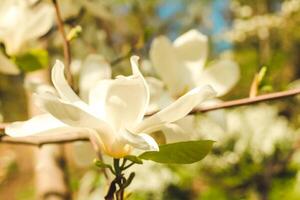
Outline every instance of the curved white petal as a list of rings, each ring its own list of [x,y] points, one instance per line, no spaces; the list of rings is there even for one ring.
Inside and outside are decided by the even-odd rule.
[[[199,74],[202,70],[206,61],[208,52],[208,40],[207,36],[194,29],[191,30],[183,34],[175,40],[173,44],[176,50],[177,55],[192,72],[195,76],[199,75]]]
[[[74,128],[66,125],[59,121],[49,114],[42,114],[44,115],[39,115],[32,118],[27,121],[21,122],[15,122],[8,125],[5,129],[5,133],[10,136],[13,137],[23,137],[27,136],[43,134],[43,135],[48,134],[60,134],[73,132],[77,130],[78,130],[78,128]]]
[[[95,86],[98,81],[105,79],[110,79],[112,74],[110,65],[109,64],[102,56],[95,54],[90,54],[84,61],[82,65],[82,67],[80,71],[79,83],[80,95],[83,100],[87,101],[89,96],[89,92],[91,88]]]
[[[150,50],[150,55],[151,61],[155,70],[160,77],[166,85],[172,96],[177,97],[181,95],[186,92],[190,88],[194,88],[194,83],[192,80],[192,76],[189,69],[185,67],[183,61],[177,57],[177,53],[170,40],[163,36],[159,36],[153,40]]]
[[[86,108],[80,108],[73,104],[64,101],[53,95],[49,93],[34,95],[37,105],[44,109],[57,119],[64,123],[74,127],[87,128],[95,129],[100,136],[103,142],[110,145],[115,136],[114,132],[110,126],[104,121],[96,117]]]
[[[158,145],[154,139],[150,136],[146,134],[142,133],[138,134],[134,134],[128,131],[124,131],[122,134],[122,139],[124,140],[133,147],[139,149],[147,151],[159,151],[159,149]]]
[[[103,81],[99,81],[95,86],[90,89],[89,94],[89,107],[93,110],[95,114],[101,118],[105,119],[106,117],[106,107],[105,109],[106,95],[108,90],[111,84],[112,80],[101,80]]]
[[[224,59],[224,60],[217,61],[217,62],[205,69],[199,78],[198,86],[199,85],[200,86],[207,85],[207,84],[212,86],[215,91],[217,92],[217,96],[221,96],[225,94],[235,86],[235,85],[238,81],[240,77],[240,75],[239,66],[233,61]]]
[[[34,7],[32,10],[28,10],[28,19],[23,20],[27,20],[26,27],[24,27],[23,36],[25,38],[28,40],[36,39],[36,38],[40,37],[48,32],[52,26],[54,22],[55,13],[53,8],[50,4],[43,3]]]
[[[214,90],[209,86],[205,86],[201,87],[198,87],[190,91],[183,96],[178,99],[173,103],[164,109],[146,119],[142,122],[136,127],[135,132],[150,132],[156,129],[166,123],[169,123],[174,122],[182,118],[188,114],[194,108],[201,102],[213,97],[215,94]]]
[[[117,131],[121,128],[126,128],[130,130],[134,125],[141,121],[146,111],[149,101],[149,90],[147,85],[142,75],[139,71],[137,65],[137,57],[131,57],[133,75],[128,77],[119,76],[114,80],[106,80],[102,81],[98,84],[96,88],[93,88],[90,94],[90,103],[91,107],[95,110],[96,109],[98,113],[106,118]],[[105,110],[104,114],[101,110]]]
[[[65,77],[64,72],[64,65],[61,61],[57,60],[56,61],[56,62],[52,69],[51,74],[51,79],[55,88],[57,91],[60,97],[64,100],[72,103],[73,102],[81,101],[81,100],[72,89],[69,85]]]
[[[140,107],[140,111],[138,116],[137,117],[136,123],[141,121],[143,119],[144,115],[145,114],[150,101],[150,92],[149,87],[144,77],[140,71],[138,66],[138,62],[139,58],[138,56],[132,56],[130,59],[133,76],[136,76],[137,78],[141,83],[141,85],[143,89],[143,95],[142,106]]]
[[[20,71],[18,67],[11,61],[5,56],[0,52],[0,73],[2,73],[12,75],[16,75],[20,73]]]

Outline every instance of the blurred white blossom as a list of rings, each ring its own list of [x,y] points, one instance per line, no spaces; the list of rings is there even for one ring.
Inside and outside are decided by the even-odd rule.
[[[223,37],[231,41],[236,42],[242,42],[247,38],[252,36],[256,36],[260,39],[264,39],[268,38],[272,29],[284,27],[286,23],[293,14],[299,12],[300,8],[300,0],[291,0],[287,1],[283,1],[281,5],[281,9],[279,11],[270,14],[252,15],[251,7],[247,5],[240,5],[240,3],[234,0],[231,4],[231,9],[234,13],[236,17],[233,21],[232,29],[225,33]]]
[[[166,36],[160,36],[154,39],[151,46],[150,53],[151,62],[157,73],[166,85],[167,89],[172,97],[176,98],[194,87],[204,85],[211,85],[217,93],[217,96],[221,96],[225,94],[236,84],[239,79],[239,67],[234,61],[227,59],[222,59],[213,63],[206,68],[204,68],[208,54],[208,38],[204,35],[196,30],[190,30],[179,37],[172,43]]]
[[[297,131],[290,127],[287,119],[278,115],[278,110],[276,107],[262,104],[262,105],[236,109],[227,113],[227,130],[225,131],[208,118],[203,118],[199,124],[199,130],[204,138],[212,139],[216,141],[216,146],[223,146],[227,144],[231,141],[233,141],[233,150],[224,152],[221,158],[218,157],[218,161],[220,161],[220,165],[227,163],[232,164],[238,162],[240,157],[246,152],[250,154],[252,158],[255,162],[259,162],[266,157],[271,156],[274,152],[276,147],[291,143],[296,136]],[[212,162],[218,162],[213,157],[208,156],[207,160],[213,159]],[[224,162],[225,159],[229,162]]]
[[[138,192],[150,192],[158,194],[162,192],[170,183],[176,183],[179,181],[179,177],[175,174],[171,172],[171,170],[167,167],[163,165],[151,162],[152,161],[144,161],[143,165],[135,165],[127,172],[132,171],[136,173],[134,181],[130,184],[128,189],[129,191]]]
[[[231,90],[235,85],[239,79],[240,74],[238,65],[231,59],[223,57],[221,59],[211,63],[206,68],[205,66],[208,54],[208,38],[204,35],[196,30],[190,30],[179,37],[172,43],[166,36],[160,36],[154,39],[150,51],[150,57],[154,68],[162,81],[152,78],[147,79],[151,89],[151,104],[150,102],[149,112],[164,107],[174,100],[184,92],[198,86],[209,85],[217,92],[217,96],[222,96]],[[185,132],[189,132],[189,130],[183,130],[185,128],[172,126],[173,127],[165,127],[164,132],[167,138],[167,141],[176,141],[175,134],[179,138],[188,140],[187,134],[182,134]],[[221,124],[225,124],[225,115],[224,111],[220,110],[209,113],[209,115]],[[193,129],[194,120],[189,118],[188,123],[183,123],[187,129]],[[210,102],[208,101],[198,106],[212,105],[220,102],[215,100]]]
[[[54,18],[54,11],[52,7],[46,3],[41,3],[36,6],[32,6],[28,1],[20,0],[2,0],[0,3],[0,40],[5,44],[6,52],[11,55],[17,54],[22,51],[22,48],[30,41],[36,39],[40,37],[49,31],[53,24]]]

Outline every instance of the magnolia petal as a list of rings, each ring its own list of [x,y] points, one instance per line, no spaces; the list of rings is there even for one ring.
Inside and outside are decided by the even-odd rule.
[[[146,134],[142,133],[138,134],[134,134],[128,131],[124,131],[122,134],[122,139],[124,140],[133,147],[139,149],[147,151],[159,151],[159,149],[158,145],[154,139],[150,136]]]
[[[4,0],[0,2],[0,38],[1,42],[3,42],[5,46],[6,53],[10,55],[18,52],[23,44],[22,34],[23,28],[27,24],[23,23],[23,26],[18,26],[18,23],[21,19],[21,15],[23,18],[25,14],[26,16],[26,10],[20,3],[20,2],[8,0]],[[15,30],[15,27],[18,27],[18,31]]]
[[[0,52],[0,73],[2,73],[12,75],[16,75],[20,73],[20,71],[18,67],[11,61],[5,56]]]
[[[207,36],[204,35],[198,31],[194,29],[191,30],[183,34],[175,40],[173,44],[176,50],[177,55],[192,72],[192,74],[199,75],[206,61],[208,52],[208,40]]]
[[[44,3],[45,4],[40,4],[36,6],[30,11],[28,9],[28,19],[24,19],[26,20],[30,20],[26,22],[26,27],[23,33],[23,37],[27,39],[27,40],[31,40],[40,37],[48,32],[54,23],[55,15],[54,16],[55,13],[53,8],[51,5]]]
[[[51,79],[55,88],[62,99],[69,102],[73,103],[81,100],[72,89],[69,85],[65,77],[64,72],[64,65],[61,61],[57,60],[56,61],[56,62],[52,69],[51,74]]]
[[[44,109],[57,119],[64,123],[74,127],[87,128],[95,129],[102,139],[103,143],[111,144],[112,140],[113,140],[115,135],[111,127],[104,121],[94,116],[90,110],[81,107],[81,108],[73,104],[64,101],[55,96],[48,93],[36,95],[34,95],[37,105]]]
[[[149,87],[144,77],[140,71],[138,66],[138,62],[139,58],[138,56],[132,56],[130,59],[132,71],[133,75],[138,77],[136,78],[143,84],[141,84],[143,88],[143,92],[144,96],[142,106],[140,107],[140,111],[137,117],[137,118],[136,122],[140,122],[143,119],[144,115],[145,114],[150,101],[150,92]]]
[[[189,88],[193,88],[193,82],[191,82],[191,75],[189,69],[185,68],[184,64],[181,60],[177,58],[177,53],[171,42],[168,38],[163,36],[159,36],[153,40],[150,50],[150,55],[151,61],[155,70],[160,77],[166,85],[171,94],[175,97],[179,96],[185,92]]]
[[[112,80],[101,80],[103,81],[99,81],[95,86],[90,89],[89,94],[89,106],[94,112],[97,116],[103,119],[107,118],[106,117],[106,111],[105,107],[106,95],[109,88],[111,84]]]
[[[137,66],[137,57],[131,57],[133,75],[128,77],[123,76],[119,76],[114,80],[105,80],[100,82],[95,89],[92,90],[90,96],[90,103],[94,109],[101,110],[105,110],[105,117],[117,131],[121,128],[126,128],[130,130],[131,128],[141,121],[146,111],[149,101],[149,90],[147,85],[144,79]],[[98,98],[98,104],[96,103]],[[101,115],[104,113],[98,113]]]
[[[15,55],[23,51],[24,47],[28,41],[35,39],[42,36],[49,31],[53,24],[54,20],[54,9],[49,4],[45,3],[41,3],[35,6],[31,6],[30,3],[31,2],[23,1],[9,0],[11,1],[1,1],[0,7],[1,13],[1,18],[0,22],[1,26],[0,34],[0,38],[4,43],[7,54],[11,55]]]
[[[217,61],[217,62],[205,69],[199,78],[199,82],[198,83],[199,86],[207,85],[207,84],[212,86],[215,91],[217,92],[217,96],[221,96],[225,94],[233,88],[238,81],[240,77],[240,73],[239,66],[233,61],[224,59],[224,60]]]
[[[201,87],[198,87],[190,91],[183,96],[178,99],[173,103],[164,109],[146,119],[138,125],[138,126],[135,130],[135,132],[150,132],[157,129],[157,128],[162,126],[167,123],[171,123],[176,121],[184,117],[194,108],[201,102],[213,97],[215,94],[214,90],[209,86],[205,86]]]
[[[66,125],[62,123],[49,114],[42,114],[44,115],[39,115],[32,118],[27,121],[21,122],[15,122],[8,125],[5,129],[5,133],[10,136],[13,137],[22,137],[34,135],[57,134],[61,134],[71,132],[78,130],[78,128],[74,128]]]
[[[94,54],[90,54],[84,61],[82,65],[82,68],[80,72],[79,83],[80,95],[82,99],[86,101],[88,100],[89,92],[91,88],[95,86],[98,81],[105,79],[110,79],[112,74],[110,65],[109,64],[102,56]]]

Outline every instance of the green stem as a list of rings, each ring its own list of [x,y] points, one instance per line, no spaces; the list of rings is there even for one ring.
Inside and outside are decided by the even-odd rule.
[[[121,167],[122,170],[124,168],[127,161],[126,157],[125,159],[124,157]]]
[[[121,169],[119,165],[120,163],[120,159],[114,159],[113,163],[116,175],[116,176],[121,175]]]
[[[126,170],[127,169],[136,163],[132,163],[122,168],[122,170]]]
[[[114,159],[113,162],[113,169],[115,177],[113,181],[112,181],[110,185],[109,190],[106,196],[105,195],[105,200],[115,200],[113,199],[120,200],[124,200],[125,192],[125,190],[129,185],[133,179],[134,177],[134,173],[131,173],[128,178],[125,178],[123,173],[122,172],[132,166],[135,163],[131,163],[126,166],[127,159],[124,158],[121,165],[120,160],[121,159]],[[116,188],[118,187],[119,189]]]

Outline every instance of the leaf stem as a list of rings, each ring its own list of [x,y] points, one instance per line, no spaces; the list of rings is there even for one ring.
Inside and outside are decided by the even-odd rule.
[[[131,162],[133,163],[131,163],[128,165],[122,168],[124,170],[128,169],[129,168],[135,164],[136,163]]]

